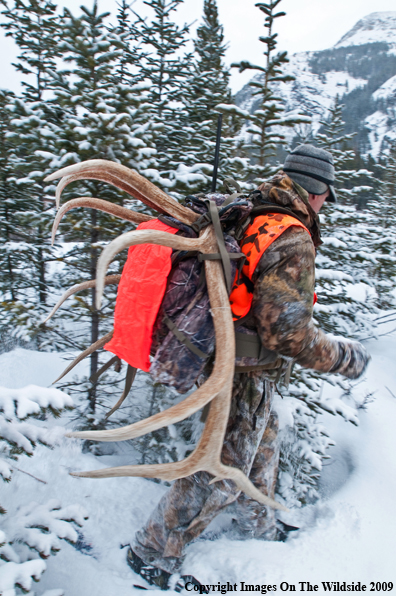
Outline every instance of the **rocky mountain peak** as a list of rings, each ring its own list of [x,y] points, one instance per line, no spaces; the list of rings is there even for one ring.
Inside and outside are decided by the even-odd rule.
[[[334,47],[337,48],[348,46],[354,46],[378,42],[385,42],[392,46],[396,46],[396,11],[389,11],[387,12],[375,12],[370,14],[359,20],[351,30],[346,33]]]

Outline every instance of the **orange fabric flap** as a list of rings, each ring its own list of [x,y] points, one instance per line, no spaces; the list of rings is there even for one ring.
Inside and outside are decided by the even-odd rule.
[[[167,280],[171,267],[172,248],[151,244],[145,244],[130,247],[119,285],[116,302],[114,320],[114,336],[104,347],[132,366],[148,372],[150,367],[149,355],[152,342],[152,336],[154,324],[166,289]],[[150,229],[157,230],[175,234],[178,230],[157,220],[152,220],[138,225],[137,230]]]

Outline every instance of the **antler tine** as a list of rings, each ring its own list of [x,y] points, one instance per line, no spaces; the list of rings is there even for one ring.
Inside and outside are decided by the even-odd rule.
[[[154,219],[151,216],[128,209],[101,199],[86,197],[81,197],[70,200],[64,204],[57,214],[53,224],[52,233],[52,246],[54,243],[55,235],[61,220],[66,213],[73,208],[82,207],[91,208],[102,211],[119,218],[134,223],[138,224]]]
[[[107,442],[120,441],[128,440],[139,437],[164,427],[178,422],[187,418],[202,408],[217,396],[223,386],[224,380],[221,374],[215,369],[207,381],[198,389],[193,393],[177,404],[150,417],[135,423],[121,428],[99,431],[82,431],[67,433],[67,437]]]
[[[56,380],[52,383],[53,385],[63,378],[66,374],[72,370],[75,366],[89,355],[101,348],[109,341],[110,341],[113,335],[114,331],[113,330],[101,338],[96,342],[89,347],[78,356],[62,373]]]
[[[96,287],[96,280],[91,280],[89,281],[74,285],[65,292],[47,317],[41,324],[48,322],[64,302],[72,295],[78,292]],[[104,285],[118,284],[121,278],[120,274],[106,276],[104,281]]]
[[[209,484],[226,479],[233,481],[239,489],[255,500],[266,506],[288,512],[287,508],[259,491],[241,470],[222,464],[220,460],[221,448],[224,436],[224,432],[228,417],[223,409],[230,405],[230,388],[228,387],[212,401],[205,428],[198,445],[192,454],[182,461],[165,464],[138,465],[122,466],[92,471],[70,473],[75,477],[100,478],[121,477],[135,477],[158,478],[167,481],[171,481],[188,476],[200,471],[207,471],[215,476]],[[214,423],[215,427],[214,442],[209,435],[209,429]],[[225,421],[224,428],[218,431],[218,421]],[[208,423],[211,416],[212,424]]]
[[[96,305],[97,309],[100,309],[103,290],[103,280],[108,267],[110,263],[117,254],[123,250],[133,245],[148,244],[156,244],[169,247],[178,250],[195,251],[197,250],[209,253],[214,251],[216,246],[213,242],[213,237],[208,227],[198,239],[186,238],[160,231],[152,230],[140,230],[124,233],[112,241],[103,251],[98,261],[97,268]]]
[[[105,181],[127,192],[136,198],[141,200],[147,205],[162,213],[166,213],[173,216],[186,224],[190,224],[197,220],[199,216],[191,210],[181,205],[138,173],[126,167],[116,163],[105,160],[88,160],[62,169],[47,177],[44,181],[49,182],[61,177],[67,177],[60,182],[58,194],[62,191],[65,186],[74,180],[83,179],[93,179]]]
[[[58,210],[60,206],[60,201],[61,195],[65,187],[69,184],[80,179],[79,175],[70,175],[62,178],[59,182],[56,189],[55,199],[56,203],[56,209]],[[43,180],[47,182],[47,178]]]

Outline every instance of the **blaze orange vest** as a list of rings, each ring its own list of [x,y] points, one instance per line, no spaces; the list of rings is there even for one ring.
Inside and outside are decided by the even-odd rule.
[[[245,254],[246,259],[242,269],[241,274],[237,272],[230,297],[230,303],[233,314],[234,321],[240,319],[248,314],[252,303],[254,286],[253,288],[252,277],[261,257],[267,248],[287,229],[292,226],[300,227],[304,229],[309,233],[308,229],[297,219],[289,215],[276,213],[272,214],[267,214],[256,217],[251,225],[247,228],[240,245],[241,251]]]

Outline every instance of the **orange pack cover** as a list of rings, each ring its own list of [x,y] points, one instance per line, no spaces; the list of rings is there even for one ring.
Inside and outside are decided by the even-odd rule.
[[[172,248],[150,244],[145,244],[130,247],[119,285],[116,302],[114,320],[114,336],[104,347],[132,366],[148,372],[150,368],[149,356],[152,340],[153,327],[166,289],[167,280],[171,267],[171,260]],[[175,234],[178,230],[165,224],[158,220],[152,220],[139,224],[137,230],[152,229]]]

